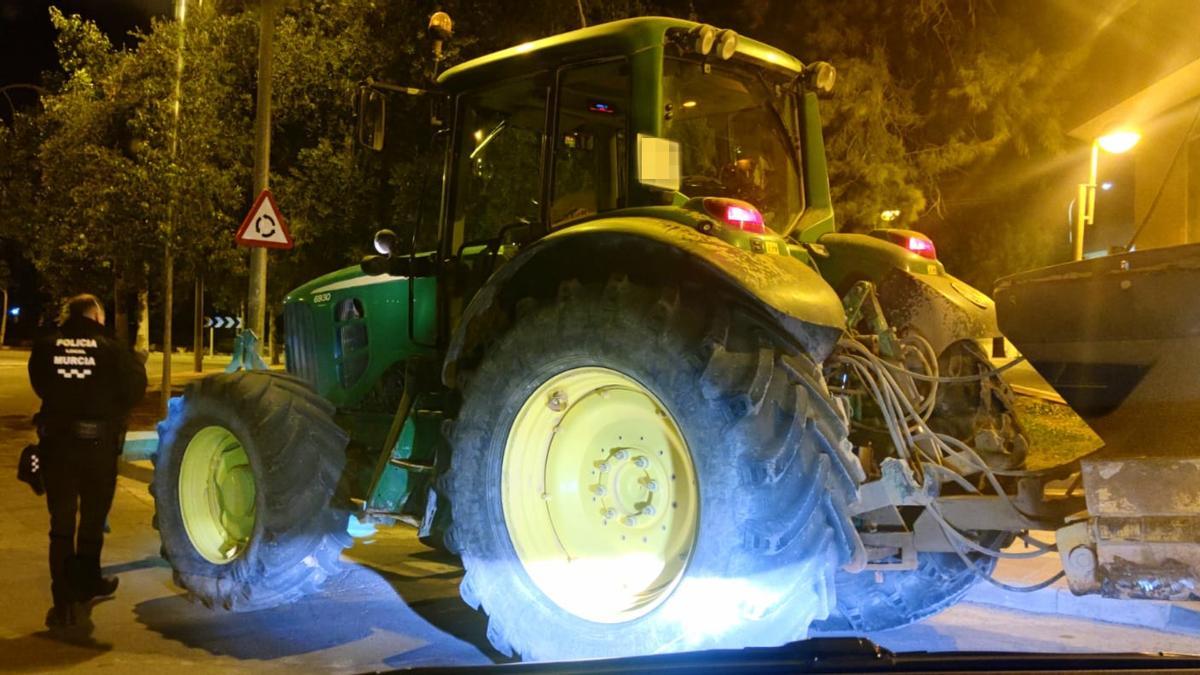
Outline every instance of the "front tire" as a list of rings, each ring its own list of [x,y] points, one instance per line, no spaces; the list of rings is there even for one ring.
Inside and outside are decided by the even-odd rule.
[[[155,524],[161,535],[163,555],[174,568],[176,582],[206,606],[238,611],[262,609],[290,602],[312,592],[339,569],[339,553],[352,542],[346,531],[349,513],[330,504],[344,465],[347,436],[332,420],[333,407],[299,380],[276,372],[246,371],[212,376],[188,386],[182,397],[170,401],[168,418],[159,425],[159,444],[151,490],[156,502]]]
[[[466,389],[463,404],[452,431],[452,467],[444,482],[452,509],[451,533],[466,571],[460,590],[465,601],[489,614],[488,636],[497,649],[529,659],[575,659],[709,648],[780,644],[805,637],[810,622],[825,617],[833,603],[833,571],[862,552],[847,513],[863,474],[847,443],[844,417],[831,400],[814,363],[742,317],[725,315],[712,301],[683,303],[674,289],[651,290],[622,280],[600,287],[567,283],[557,299],[532,309],[490,347]],[[628,476],[602,479],[606,471]]]

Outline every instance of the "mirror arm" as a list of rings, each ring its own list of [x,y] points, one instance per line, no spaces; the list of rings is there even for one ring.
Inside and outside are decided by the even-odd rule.
[[[369,276],[378,276],[385,275],[399,277],[409,277],[413,278],[431,276],[436,273],[438,262],[431,256],[405,255],[391,258],[379,255],[369,255],[362,258],[359,266],[363,273]]]
[[[363,83],[364,86],[383,92],[392,92],[415,96],[442,93],[434,90],[424,89],[400,85],[392,82],[377,80],[369,77]]]

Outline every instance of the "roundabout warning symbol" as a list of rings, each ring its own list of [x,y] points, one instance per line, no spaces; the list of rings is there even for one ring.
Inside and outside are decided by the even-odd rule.
[[[293,242],[284,220],[269,189],[264,189],[259,195],[236,234],[236,243],[243,246],[288,249],[293,248]]]

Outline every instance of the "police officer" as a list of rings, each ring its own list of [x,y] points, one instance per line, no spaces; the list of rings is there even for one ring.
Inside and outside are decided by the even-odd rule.
[[[54,604],[45,622],[51,628],[87,623],[86,602],[115,593],[118,579],[101,577],[100,558],[106,520],[115,492],[118,455],[121,451],[128,414],[144,395],[147,381],[143,358],[104,335],[105,312],[95,295],[83,294],[69,299],[64,308],[59,329],[34,345],[28,367],[32,385],[43,404],[36,418],[44,465],[44,481],[51,521],[49,557]]]

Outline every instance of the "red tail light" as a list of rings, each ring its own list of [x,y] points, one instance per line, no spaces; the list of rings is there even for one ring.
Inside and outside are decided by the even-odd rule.
[[[711,216],[730,226],[746,232],[763,235],[766,231],[762,215],[754,206],[744,201],[726,198],[709,197],[703,199],[704,210]]]
[[[920,236],[908,236],[906,248],[916,254],[929,259],[936,260],[936,249],[931,240],[926,237]]]
[[[930,238],[922,233],[910,230],[883,228],[870,231],[871,236],[893,243],[905,248],[915,254],[931,260],[937,260],[936,247]]]

